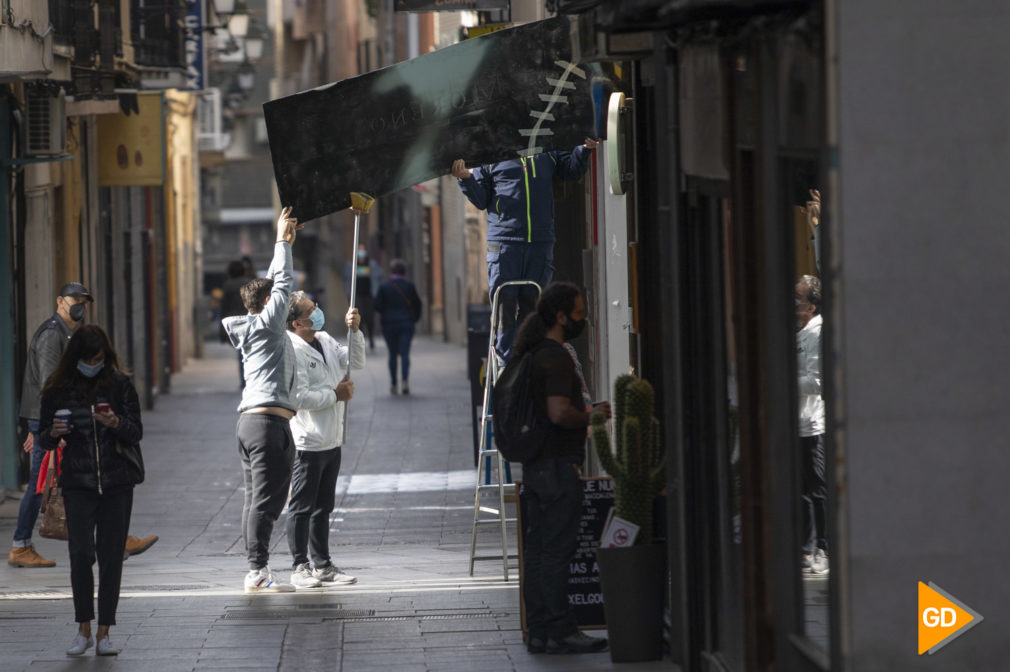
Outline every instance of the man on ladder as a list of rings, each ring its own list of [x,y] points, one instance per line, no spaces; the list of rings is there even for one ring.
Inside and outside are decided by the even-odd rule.
[[[542,288],[551,282],[553,270],[554,212],[553,175],[572,181],[580,180],[590,165],[589,152],[601,142],[587,138],[571,151],[554,151],[505,161],[469,170],[461,158],[453,162],[450,173],[458,179],[463,194],[479,209],[488,211],[487,258],[490,297],[505,282],[521,280],[534,281]],[[534,308],[540,290],[531,286],[504,287],[500,295],[499,325],[495,325],[497,352],[505,361],[509,359],[516,328]]]

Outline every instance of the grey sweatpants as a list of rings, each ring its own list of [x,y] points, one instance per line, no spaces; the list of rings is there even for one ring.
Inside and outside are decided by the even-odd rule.
[[[241,414],[237,423],[236,435],[243,474],[245,491],[242,518],[242,528],[250,570],[256,570],[268,565],[270,540],[274,524],[283,509],[288,494],[295,448],[288,420],[281,417],[268,414]]]

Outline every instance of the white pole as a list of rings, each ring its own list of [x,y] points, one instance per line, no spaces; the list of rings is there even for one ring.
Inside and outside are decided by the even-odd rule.
[[[355,309],[357,265],[356,261],[359,242],[360,220],[360,212],[355,211],[354,224],[354,230],[351,266],[351,274],[350,303],[349,310]],[[349,328],[348,332],[347,343],[348,354],[347,359],[347,366],[343,380],[349,381],[351,377],[351,349],[352,345],[353,329]],[[348,402],[344,401],[343,411],[341,445],[345,442],[347,431],[348,409]]]

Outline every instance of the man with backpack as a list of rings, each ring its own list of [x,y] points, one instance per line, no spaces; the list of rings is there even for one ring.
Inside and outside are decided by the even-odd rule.
[[[547,287],[541,295],[535,310],[521,326],[516,339],[514,355],[499,381],[509,378],[509,368],[528,365],[528,381],[519,381],[515,388],[525,388],[533,407],[532,431],[521,433],[511,426],[502,433],[510,437],[523,434],[519,440],[539,444],[522,446],[525,509],[524,518],[524,592],[530,636],[527,647],[530,653],[580,653],[601,651],[607,647],[606,639],[587,636],[579,630],[567,596],[568,567],[577,550],[582,497],[581,466],[585,458],[585,444],[590,411],[601,411],[608,419],[611,415],[610,402],[601,402],[586,410],[581,384],[573,361],[563,344],[579,336],[585,326],[585,303],[578,289],[573,283],[557,282]],[[506,395],[505,390],[496,385],[495,395]]]

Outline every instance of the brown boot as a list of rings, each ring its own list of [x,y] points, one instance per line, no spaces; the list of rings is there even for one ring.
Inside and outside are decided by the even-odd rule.
[[[136,555],[140,554],[147,550],[157,542],[159,538],[156,534],[144,538],[140,538],[133,536],[127,536],[126,545],[124,555],[124,559]]]
[[[56,566],[55,562],[44,558],[35,551],[34,547],[30,545],[26,547],[13,547],[10,551],[8,557],[8,564],[13,567],[29,568],[52,567]]]

